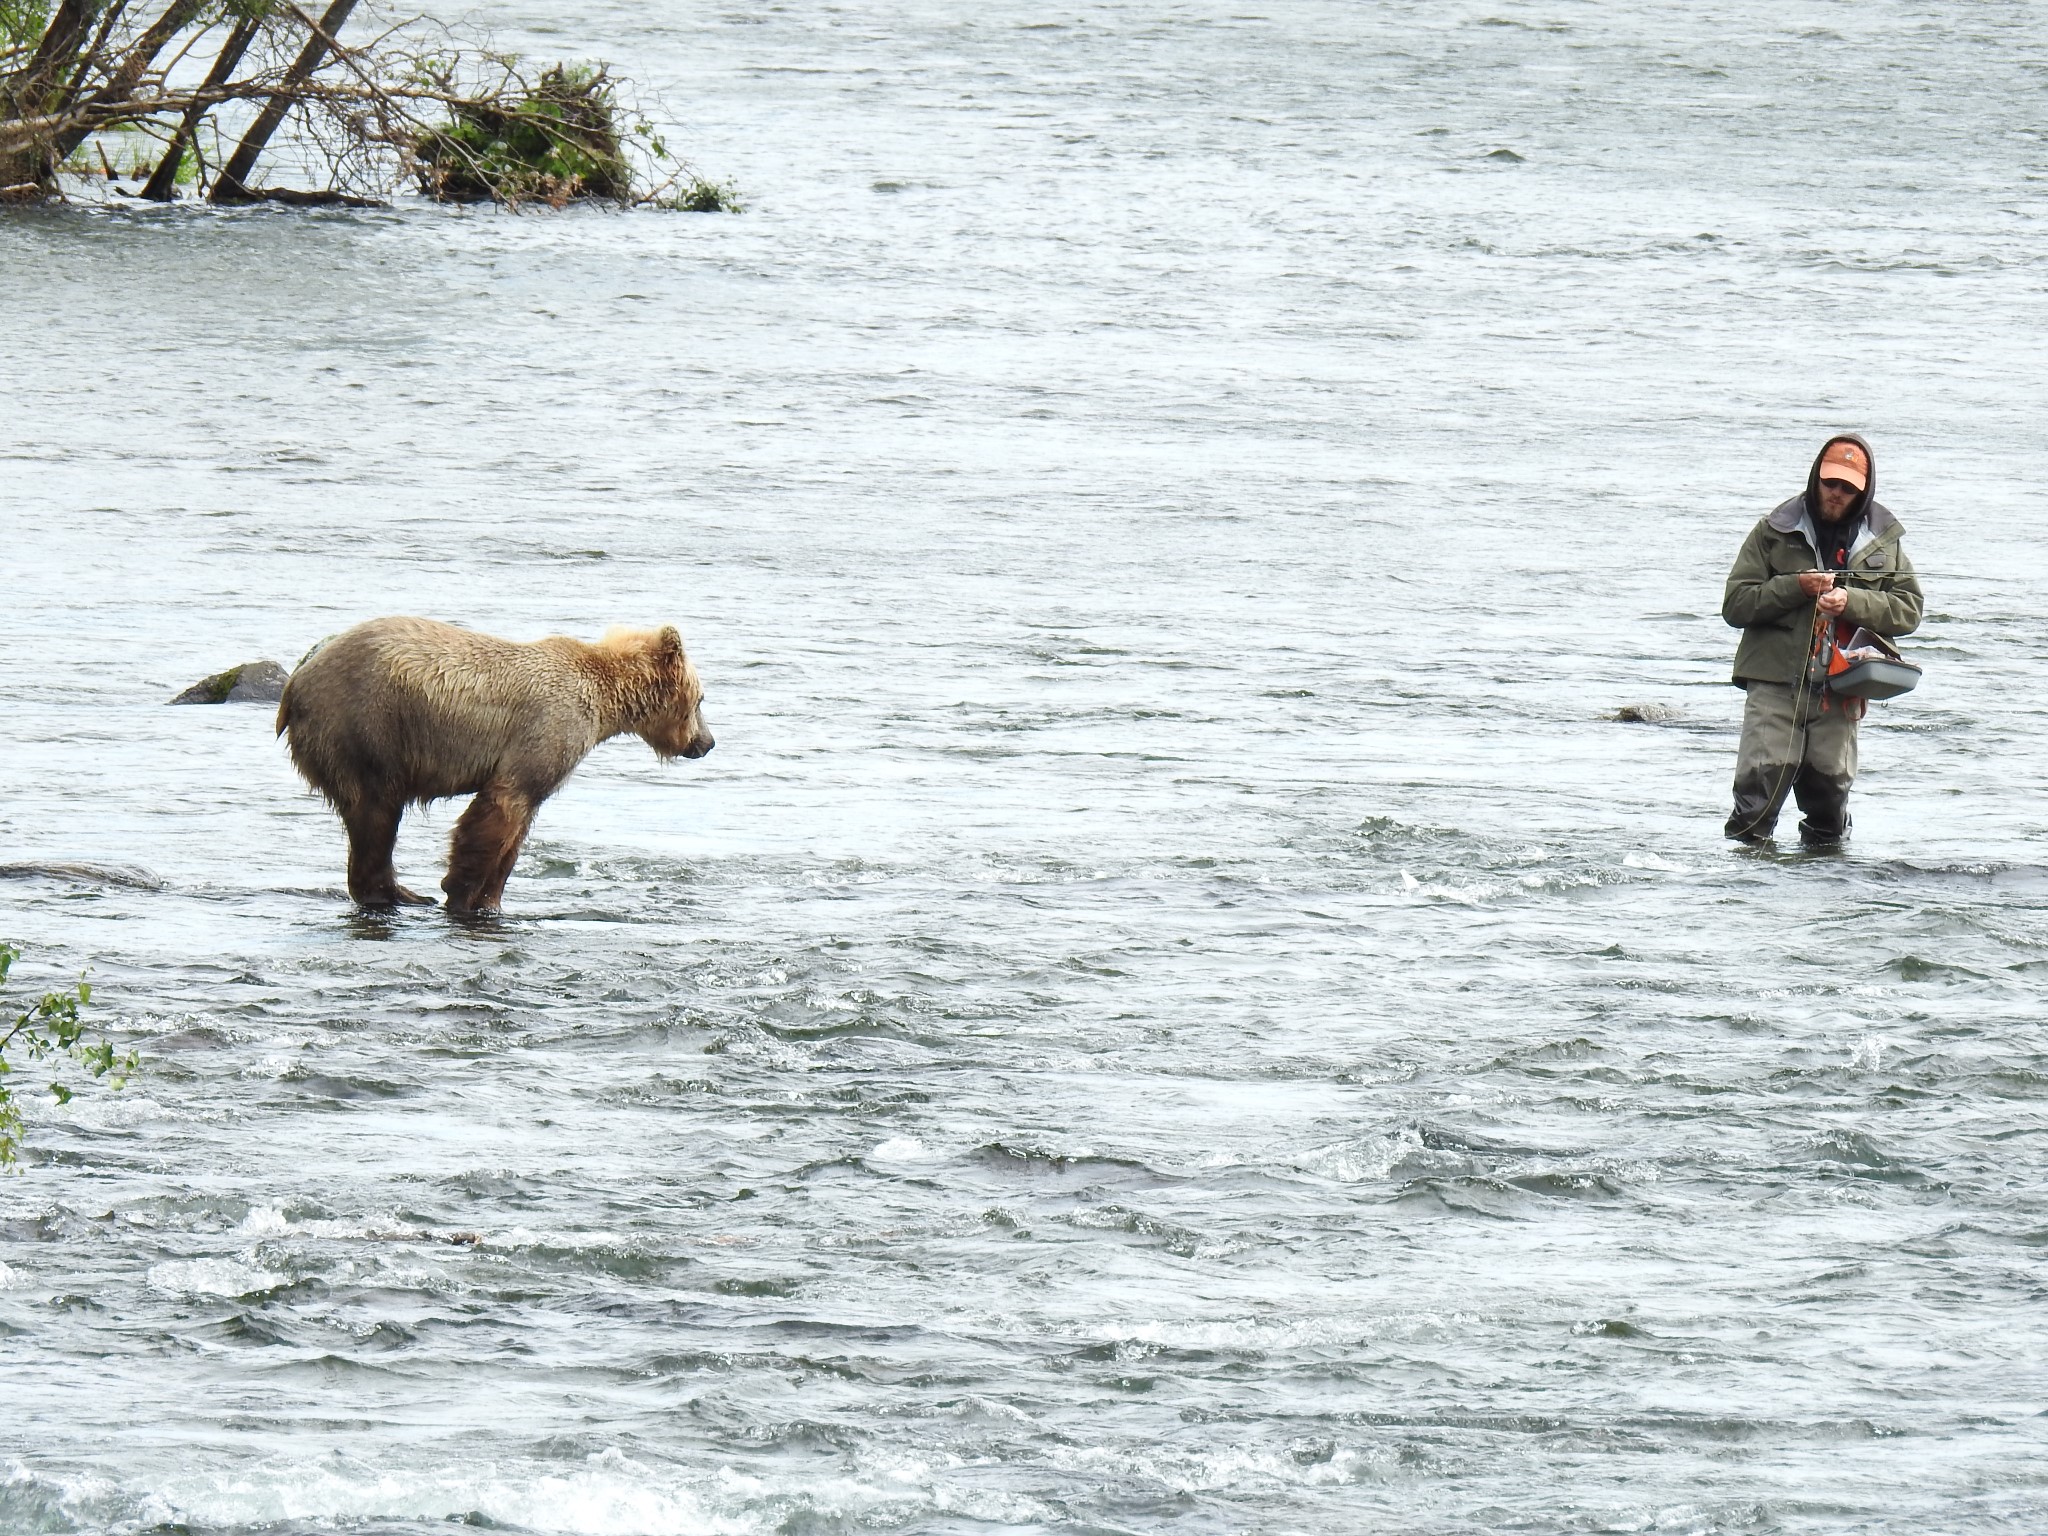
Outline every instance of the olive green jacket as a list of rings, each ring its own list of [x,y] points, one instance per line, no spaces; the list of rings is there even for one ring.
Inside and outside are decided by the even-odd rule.
[[[1740,687],[1752,680],[1794,685],[1805,675],[1814,632],[1815,600],[1802,592],[1798,573],[1821,568],[1805,496],[1785,502],[1757,524],[1743,544],[1726,583],[1722,612],[1725,622],[1744,631],[1734,660],[1733,681]],[[1901,543],[1902,525],[1885,507],[1865,497],[1863,529],[1851,549],[1843,581],[1849,595],[1842,619],[1889,638],[1909,634],[1920,624],[1925,598]]]

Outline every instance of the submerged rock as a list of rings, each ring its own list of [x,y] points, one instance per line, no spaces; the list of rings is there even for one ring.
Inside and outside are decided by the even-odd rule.
[[[1671,723],[1683,718],[1683,712],[1675,706],[1651,702],[1640,702],[1623,705],[1610,718],[1615,721],[1627,723],[1662,724]]]
[[[278,702],[289,675],[279,663],[265,659],[238,665],[203,679],[189,687],[169,702],[175,705],[198,704],[216,704],[228,702]]]
[[[151,890],[163,889],[166,883],[160,876],[142,866],[72,861],[32,861],[0,863],[0,878],[48,878],[83,884],[112,885]]]

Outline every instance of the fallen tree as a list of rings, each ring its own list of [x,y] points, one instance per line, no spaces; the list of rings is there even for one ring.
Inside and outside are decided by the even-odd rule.
[[[96,167],[78,158],[90,142],[107,182],[138,181],[133,195],[171,202],[185,185],[213,203],[374,201],[409,183],[444,201],[656,203],[694,210],[737,207],[730,189],[697,176],[678,160],[602,66],[538,68],[425,20],[378,17],[361,41],[343,39],[342,29],[359,14],[359,0],[331,0],[316,17],[293,0],[0,0],[0,199],[23,201],[61,195],[67,170],[90,176]],[[260,186],[256,169],[288,126],[289,162],[325,184],[311,189]],[[107,139],[134,144],[125,175],[107,151]]]

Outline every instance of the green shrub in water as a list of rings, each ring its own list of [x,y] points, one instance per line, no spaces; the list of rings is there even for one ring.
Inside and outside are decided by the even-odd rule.
[[[12,1023],[0,1037],[0,1166],[15,1165],[24,1131],[23,1120],[8,1079],[16,1069],[7,1052],[35,1061],[69,1058],[95,1079],[109,1079],[111,1088],[119,1090],[140,1063],[135,1051],[117,1055],[112,1044],[104,1040],[93,1043],[85,1040],[85,1026],[79,1012],[91,999],[90,985],[82,979],[69,990],[47,993],[37,1002],[15,1014]],[[18,948],[0,942],[0,984],[4,984],[13,963],[21,956]],[[59,1104],[68,1103],[74,1092],[60,1081],[52,1080],[48,1088]]]
[[[423,136],[414,150],[422,192],[440,201],[546,202],[558,207],[578,198],[625,202],[632,199],[631,176],[615,121],[615,103],[604,71],[556,65],[523,92],[454,107],[451,120]]]
[[[720,212],[739,213],[743,208],[737,187],[730,182],[717,182],[694,176],[671,195],[657,199],[658,206],[675,211],[699,213]]]

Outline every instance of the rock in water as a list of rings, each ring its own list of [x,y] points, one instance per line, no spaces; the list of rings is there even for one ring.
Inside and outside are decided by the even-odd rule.
[[[0,878],[49,878],[81,884],[115,885],[147,890],[162,890],[167,883],[159,876],[142,866],[70,861],[39,861],[29,862],[0,863]]]
[[[278,702],[289,675],[281,665],[271,660],[259,660],[232,667],[195,683],[170,701],[174,705],[199,704],[216,704],[228,702]]]
[[[1651,702],[1642,702],[1622,705],[1611,718],[1616,721],[1628,723],[1661,724],[1670,723],[1682,718],[1682,711],[1673,706]]]

